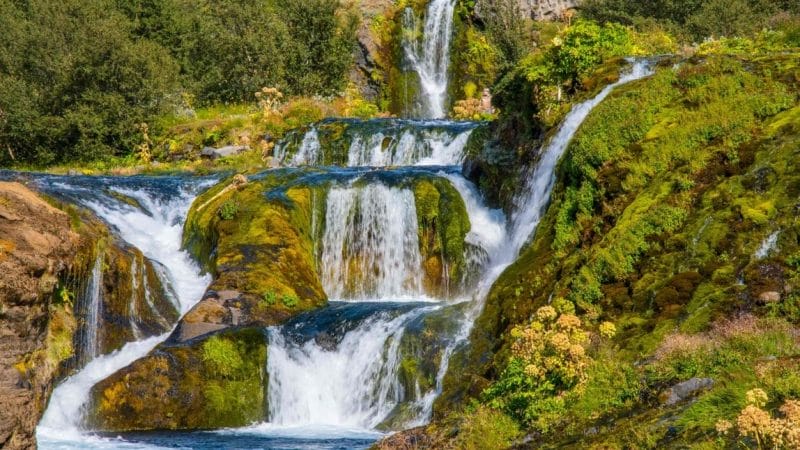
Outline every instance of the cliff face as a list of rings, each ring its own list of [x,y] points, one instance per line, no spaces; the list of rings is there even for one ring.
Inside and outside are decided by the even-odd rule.
[[[70,303],[57,301],[53,294],[58,284],[59,276],[65,272],[77,249],[78,235],[71,231],[69,216],[50,205],[20,184],[1,182],[0,187],[0,285],[0,447],[11,449],[24,448],[35,448],[35,427],[43,411],[61,360],[72,353],[72,331],[75,326]]]

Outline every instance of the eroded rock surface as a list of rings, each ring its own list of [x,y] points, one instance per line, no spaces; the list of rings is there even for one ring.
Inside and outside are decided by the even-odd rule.
[[[75,325],[70,304],[59,304],[53,294],[59,278],[66,270],[76,251],[79,236],[71,230],[69,216],[49,204],[19,183],[0,182],[0,447],[8,449],[35,448],[35,427],[43,411],[61,361],[72,352],[71,339]]]

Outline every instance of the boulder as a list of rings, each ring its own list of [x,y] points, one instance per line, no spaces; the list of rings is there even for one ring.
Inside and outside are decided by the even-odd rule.
[[[759,302],[764,304],[775,303],[779,302],[781,299],[781,294],[776,291],[766,291],[768,292],[763,292],[758,296]]]
[[[17,183],[0,182],[0,447],[7,449],[35,448],[35,428],[42,414],[61,364],[73,354],[72,336],[77,326],[70,303],[65,297],[52,295],[60,279],[67,271],[77,250],[79,238],[71,229],[69,216],[49,204],[27,188]]]
[[[714,380],[709,378],[692,378],[692,379],[676,384],[662,393],[661,397],[665,406],[671,406],[686,400],[694,396],[700,392],[712,388],[714,384]]]
[[[206,147],[201,150],[201,156],[213,160],[215,160],[219,158],[232,156],[244,152],[250,148],[246,146],[234,146],[232,145],[219,148]]]

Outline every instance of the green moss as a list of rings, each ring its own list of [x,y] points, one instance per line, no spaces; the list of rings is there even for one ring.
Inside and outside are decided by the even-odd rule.
[[[316,188],[306,187],[289,188],[280,196],[267,198],[267,193],[278,186],[289,183],[299,175],[283,173],[269,174],[260,179],[232,189],[232,180],[221,183],[199,197],[190,211],[185,227],[184,244],[216,277],[211,289],[219,290],[234,290],[243,294],[245,318],[249,323],[274,324],[286,319],[295,312],[325,305],[326,297],[318,278],[314,238],[312,229],[313,217],[316,210]],[[236,216],[226,221],[216,213],[224,204],[233,202],[238,205]],[[266,293],[290,300],[270,303],[263,301]]]
[[[92,391],[90,422],[99,429],[110,431],[149,430],[156,429],[207,429],[244,426],[266,419],[265,374],[267,351],[266,339],[261,329],[241,329],[212,336],[202,341],[179,347],[161,346],[151,354],[99,383]]]
[[[469,351],[453,357],[442,396],[436,403],[437,418],[460,408],[476,395],[474,387],[490,385],[509,362],[510,328],[528,322],[535,309],[554,298],[569,298],[588,324],[608,320],[617,324],[615,343],[590,349],[595,361],[581,395],[538,406],[547,411],[559,411],[557,425],[536,441],[543,446],[678,448],[715,443],[714,421],[719,418],[735,419],[744,390],[763,385],[779,385],[779,376],[763,376],[764,359],[776,358],[782,366],[799,351],[785,336],[786,324],[746,339],[732,339],[707,351],[692,351],[668,363],[654,362],[652,355],[678,332],[696,336],[744,311],[794,322],[795,280],[800,280],[789,260],[797,249],[796,205],[800,190],[796,153],[800,139],[796,121],[797,95],[789,78],[776,74],[777,56],[756,60],[713,56],[686,62],[678,69],[662,67],[653,77],[621,87],[591,113],[577,133],[561,163],[552,200],[532,242],[497,281],[476,324]],[[717,384],[695,402],[657,410],[663,389],[693,377],[712,377]],[[779,250],[763,261],[753,257],[764,238],[781,229]],[[764,305],[759,294],[772,291],[780,294],[780,301]],[[796,386],[789,376],[787,384],[770,392],[795,392]],[[502,120],[514,123],[510,114]]]
[[[416,206],[419,230],[419,238],[425,273],[426,289],[430,292],[440,296],[446,296],[459,287],[466,273],[465,259],[465,237],[470,229],[469,218],[463,201],[453,186],[445,179],[434,177],[413,180],[412,185]]]

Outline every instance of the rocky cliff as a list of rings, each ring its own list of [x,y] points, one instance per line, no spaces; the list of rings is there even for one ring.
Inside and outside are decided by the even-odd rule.
[[[0,447],[10,449],[35,448],[35,427],[47,401],[61,361],[72,354],[72,333],[76,326],[71,304],[63,298],[55,295],[60,276],[64,274],[77,251],[79,237],[71,229],[69,216],[46,202],[20,184],[1,182],[0,187],[0,302]]]

